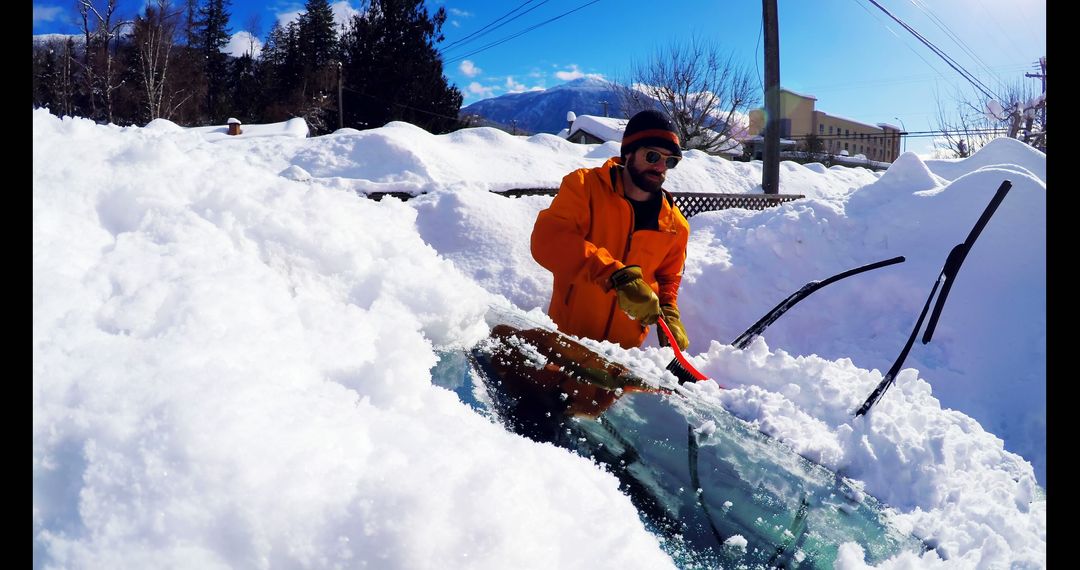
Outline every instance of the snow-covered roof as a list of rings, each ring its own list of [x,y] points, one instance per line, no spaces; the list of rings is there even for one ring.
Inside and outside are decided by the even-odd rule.
[[[816,102],[817,98],[814,96],[805,94],[794,91],[790,89],[781,87],[780,90],[792,94],[805,98],[815,100]]]
[[[557,135],[563,138],[570,139],[572,135],[580,131],[584,131],[605,141],[620,142],[629,119],[604,117],[588,115],[578,115],[571,128],[569,134],[565,128]],[[708,151],[715,153],[729,155],[738,155],[742,153],[742,145],[739,141],[732,139],[727,139]],[[687,142],[682,146],[687,147],[693,140]],[[710,135],[715,131],[707,130]]]
[[[628,119],[595,116],[591,115],[578,115],[571,128],[566,138],[568,138],[579,131],[584,131],[605,141],[621,141],[623,132],[628,122]]]

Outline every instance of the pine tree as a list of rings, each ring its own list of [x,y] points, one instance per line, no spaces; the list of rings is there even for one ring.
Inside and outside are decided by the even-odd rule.
[[[337,55],[337,33],[335,29],[333,13],[328,0],[307,0],[304,13],[299,16],[299,32],[301,57],[306,70],[310,72],[321,68],[329,64]]]
[[[222,51],[229,42],[231,31],[229,27],[229,0],[207,0],[206,4],[198,8],[198,15],[195,25],[196,34],[195,39],[196,47],[203,58],[203,69],[206,79],[206,112],[211,122],[225,121],[227,110],[222,95],[225,91],[228,80],[228,56]]]
[[[258,120],[261,103],[262,86],[257,71],[257,65],[250,53],[245,53],[230,62],[228,98],[230,102],[231,115],[236,117],[246,124]]]
[[[354,17],[342,43],[346,96],[344,102],[345,125],[360,128],[378,127],[395,120],[406,121],[434,132],[445,132],[457,127],[462,96],[456,87],[450,86],[443,74],[441,57],[434,45],[443,39],[441,28],[446,19],[446,11],[441,6],[434,16],[430,16],[422,0],[372,0],[366,12]]]
[[[331,116],[336,114],[336,97],[331,97],[337,76],[337,35],[334,25],[333,13],[327,0],[307,0],[304,13],[300,15],[297,25],[300,72],[300,94],[294,97],[302,103],[297,115],[304,117],[314,134],[328,133]]]
[[[297,100],[302,92],[302,74],[297,21],[292,21],[285,28],[276,22],[268,35],[259,60],[259,73],[261,80],[263,99],[261,116],[264,121],[276,122],[300,115],[299,110],[302,106]]]

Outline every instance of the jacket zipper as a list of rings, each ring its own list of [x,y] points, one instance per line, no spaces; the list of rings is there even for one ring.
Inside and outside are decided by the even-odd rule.
[[[630,251],[635,221],[635,214],[633,206],[629,203],[629,199],[623,194],[622,198],[626,203],[630,211],[630,222],[628,230],[626,244],[622,255],[621,260],[626,260]],[[616,295],[612,300],[608,318],[604,329],[603,338],[609,338],[609,336],[618,300]]]

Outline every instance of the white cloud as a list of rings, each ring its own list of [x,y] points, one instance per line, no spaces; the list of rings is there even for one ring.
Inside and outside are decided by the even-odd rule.
[[[263,45],[259,39],[246,31],[242,31],[233,34],[223,51],[234,57],[239,57],[250,52],[255,59],[260,55]]]
[[[459,66],[459,70],[466,76],[471,78],[476,76],[483,71],[482,69],[475,66],[471,60],[463,60]]]
[[[517,82],[512,76],[507,76],[504,85],[505,93],[516,93],[538,91],[542,91],[546,89],[541,80],[539,84],[535,84],[531,87],[526,86],[524,83]]]
[[[484,86],[479,83],[474,81],[467,86],[468,93],[479,98],[488,98],[494,96],[494,88]]]
[[[512,76],[507,76],[505,84],[507,93],[514,93],[523,92],[527,90],[526,86],[523,84],[515,82]]]
[[[333,14],[335,27],[340,34],[340,27],[349,23],[354,16],[362,14],[363,12],[352,7],[351,2],[347,0],[341,0],[330,5]],[[278,24],[284,28],[292,21],[296,21],[305,10],[301,8],[284,12],[279,12],[276,17]]]
[[[564,81],[568,81],[581,78],[585,76],[585,74],[579,70],[578,65],[571,65],[571,71],[557,71],[555,74],[556,78]]]
[[[347,25],[351,21],[353,17],[362,14],[362,12],[352,7],[350,2],[346,0],[342,0],[332,4],[331,6],[334,16],[335,26],[339,28],[343,25]]]
[[[574,64],[571,65],[569,70],[558,71],[555,73],[555,77],[563,81],[569,81],[585,77],[604,80],[603,74],[589,73],[585,73],[580,70],[578,65]]]
[[[278,13],[276,17],[278,24],[283,28],[287,27],[289,23],[298,20],[299,16],[305,11],[301,9],[291,11]]]
[[[462,18],[470,18],[474,15],[467,11],[455,8],[448,8],[447,12],[451,18],[449,20],[450,25],[456,28],[461,27],[461,22],[457,19]]]
[[[56,21],[63,10],[63,8],[56,6],[45,6],[33,5],[33,24]]]

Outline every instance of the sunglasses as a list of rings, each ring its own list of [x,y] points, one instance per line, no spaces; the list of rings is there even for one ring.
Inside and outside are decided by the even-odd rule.
[[[645,155],[645,161],[650,164],[654,164],[661,160],[665,156],[660,153],[652,150],[648,150]],[[667,169],[673,169],[677,166],[681,159],[680,157],[672,156],[666,156],[665,163]]]

